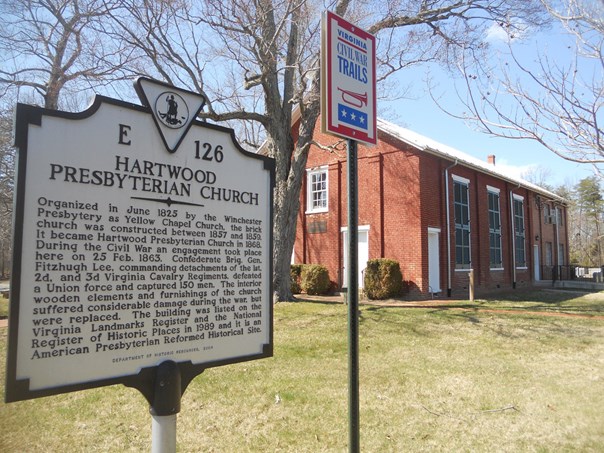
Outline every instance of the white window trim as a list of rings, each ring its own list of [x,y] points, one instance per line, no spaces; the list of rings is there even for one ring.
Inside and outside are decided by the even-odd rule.
[[[561,221],[563,216],[562,209],[558,206],[557,205],[554,209],[555,215],[555,221],[557,226],[563,226],[562,222]]]
[[[370,230],[370,225],[361,225],[357,226],[357,232],[365,232]],[[346,225],[345,227],[341,227],[340,231],[343,233],[348,231],[348,227]]]
[[[558,245],[558,257],[557,255],[558,266],[563,266],[564,264],[565,252],[564,247],[565,249],[565,245],[560,243]],[[564,248],[563,249],[561,254],[560,251],[561,253],[560,247]]]
[[[473,270],[472,257],[472,249],[471,228],[472,230],[471,221],[471,215],[470,192],[470,180],[466,178],[453,174],[451,176],[455,182],[466,185],[467,190],[468,206],[468,224],[470,227],[468,231],[469,233],[468,242],[470,257],[469,268],[457,268],[457,264],[455,262],[455,271],[468,271]],[[455,201],[453,203],[455,206]]]
[[[526,224],[525,205],[524,200],[525,200],[524,196],[513,194],[513,199],[522,203],[522,214],[524,234],[523,240],[524,242],[524,254],[525,254],[524,258],[525,266],[518,266],[514,262],[515,269],[520,270],[528,270],[528,266],[526,264],[528,260],[527,249]],[[517,236],[515,224],[515,215],[514,213],[513,226],[513,235]],[[517,247],[516,240],[515,238],[514,242],[514,246]],[[517,257],[515,253],[515,260],[517,260]],[[513,209],[515,213],[515,208],[513,208]]]
[[[487,193],[488,192],[498,195],[499,199],[499,212],[498,210],[500,223],[499,234],[499,248],[501,253],[502,265],[503,263],[503,229],[501,223],[501,204],[500,189],[487,185]],[[504,270],[504,267],[489,267],[490,271],[495,271]],[[490,255],[490,240],[489,242],[489,257]],[[490,225],[488,229],[490,230]]]
[[[470,184],[470,180],[461,176],[454,174],[451,175],[451,176],[454,181],[461,183],[463,183],[469,186]]]
[[[328,166],[327,165],[323,166],[311,168],[306,169],[307,173],[307,209],[304,214],[311,214],[328,212],[329,204],[329,187]],[[326,201],[326,207],[322,208],[312,208],[312,190],[311,175],[317,173],[321,173],[326,172],[326,192],[327,196]]]

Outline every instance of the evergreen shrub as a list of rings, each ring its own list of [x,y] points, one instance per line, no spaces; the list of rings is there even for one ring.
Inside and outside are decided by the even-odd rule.
[[[300,284],[302,291],[309,295],[321,295],[328,294],[331,288],[331,282],[330,282],[328,270],[325,266],[312,264],[308,264],[306,265],[302,265],[302,268],[300,280]]]
[[[381,258],[367,261],[364,278],[364,292],[369,299],[376,300],[381,300],[391,298],[401,294],[403,287],[402,275],[399,263],[393,260]]]
[[[304,265],[300,264],[292,264],[291,267],[290,274],[291,288],[292,294],[300,294],[302,290],[301,289],[301,279],[302,269]]]

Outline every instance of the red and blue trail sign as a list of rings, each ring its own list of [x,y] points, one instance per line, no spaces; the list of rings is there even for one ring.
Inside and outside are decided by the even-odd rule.
[[[322,97],[322,128],[323,132],[374,145],[377,141],[376,110],[376,73],[375,54],[376,46],[375,37],[333,13],[328,11],[324,14],[322,40]]]

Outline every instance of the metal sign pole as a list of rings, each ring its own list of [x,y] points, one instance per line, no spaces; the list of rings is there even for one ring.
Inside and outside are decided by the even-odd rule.
[[[153,402],[150,409],[152,416],[152,453],[176,453],[176,422],[177,414],[180,410],[182,391],[182,382],[180,369],[174,361],[164,361],[157,367],[156,372],[154,388],[155,392]]]
[[[176,453],[176,424],[177,414],[166,416],[152,416],[152,444],[151,453]]]
[[[353,140],[348,140],[347,155],[348,166],[347,173],[348,199],[348,274],[347,278],[348,292],[348,331],[349,353],[349,452],[356,453],[360,452],[359,419],[359,374],[358,327],[359,323],[358,302],[358,201],[357,178],[357,142]]]

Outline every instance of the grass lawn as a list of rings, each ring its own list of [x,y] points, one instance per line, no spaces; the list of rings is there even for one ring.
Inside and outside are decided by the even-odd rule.
[[[458,303],[464,310],[444,308],[414,308],[362,306],[360,336],[361,451],[366,452],[603,452],[604,448],[604,322],[602,310],[604,295],[583,295],[540,292],[511,299]],[[178,417],[178,452],[346,452],[348,447],[347,356],[346,307],[340,304],[305,303],[282,303],[275,306],[275,352],[273,358],[207,370],[192,382],[183,397],[182,410]],[[0,403],[0,452],[127,452],[150,451],[151,419],[145,399],[133,389],[115,386],[9,404]],[[599,315],[593,318],[575,317],[547,317],[529,313],[541,310]],[[1,355],[6,356],[6,329],[1,329]],[[508,312],[489,312],[480,310],[495,307]]]

